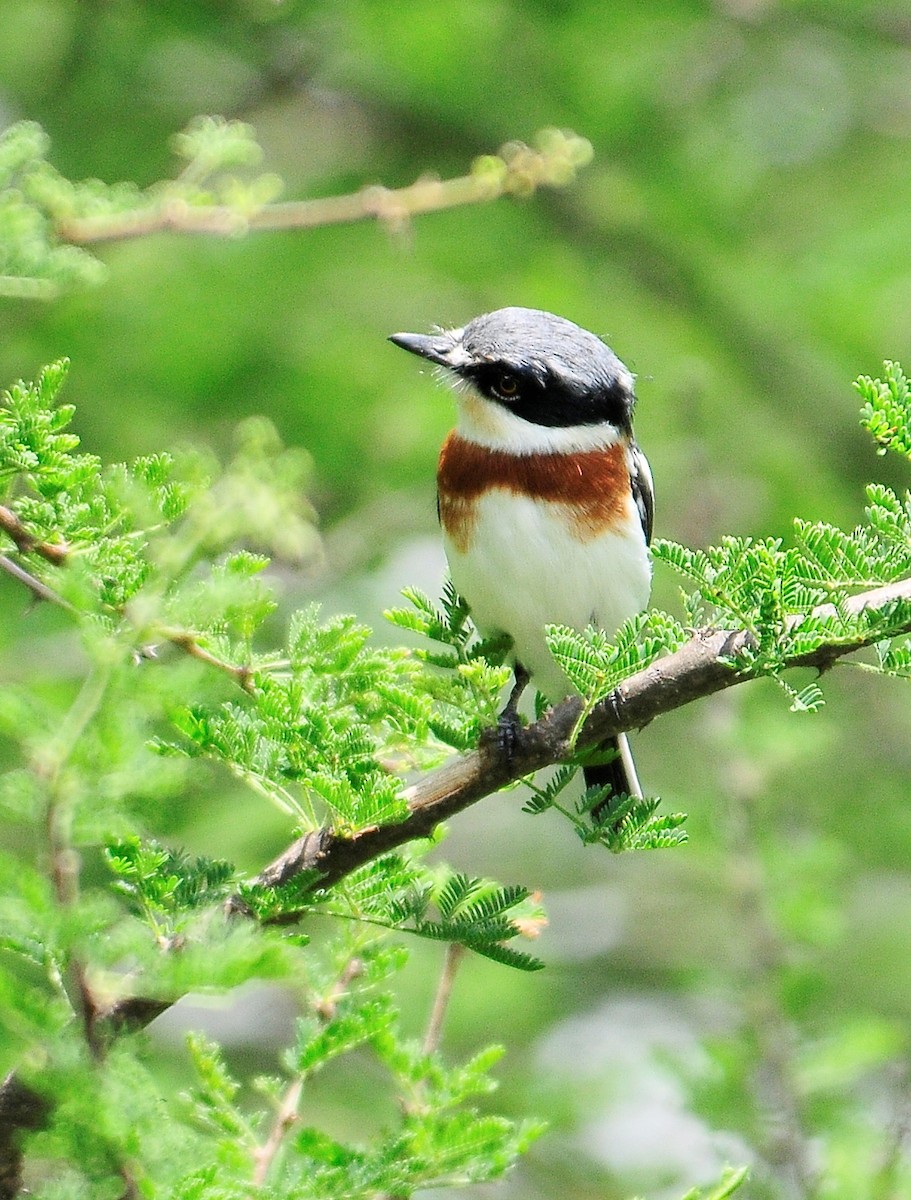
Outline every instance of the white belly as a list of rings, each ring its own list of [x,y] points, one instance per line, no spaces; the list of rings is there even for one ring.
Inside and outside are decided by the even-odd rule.
[[[515,658],[532,674],[534,684],[553,704],[573,690],[546,647],[544,625],[555,623],[581,629],[591,623],[611,635],[624,621],[646,607],[650,593],[651,565],[639,518],[631,501],[629,514],[621,526],[587,541],[577,540],[555,506],[497,489],[479,499],[467,551],[461,553],[448,537],[444,541],[454,585],[469,604],[475,624],[484,635],[505,632],[513,638]]]

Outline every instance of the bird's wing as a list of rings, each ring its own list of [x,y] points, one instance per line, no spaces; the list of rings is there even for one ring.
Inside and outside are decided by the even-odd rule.
[[[631,466],[630,472],[632,493],[638,512],[647,543],[650,543],[653,529],[654,505],[654,489],[652,476],[648,461],[637,445],[633,443],[630,448]]]

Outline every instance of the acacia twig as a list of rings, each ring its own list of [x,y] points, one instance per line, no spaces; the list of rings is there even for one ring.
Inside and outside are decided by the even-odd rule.
[[[439,1048],[444,1021],[451,997],[456,975],[465,953],[465,946],[457,942],[451,942],[447,945],[442,969],[422,1047],[424,1055],[432,1054]]]
[[[250,692],[254,691],[254,671],[250,665],[233,663],[220,658],[204,648],[200,643],[196,635],[186,630],[161,629],[157,631],[163,639],[187,655],[231,676],[244,691]]]
[[[225,204],[196,204],[176,193],[134,210],[87,217],[60,217],[56,223],[56,235],[63,241],[79,245],[129,239],[163,232],[227,237],[250,231],[300,230],[372,219],[398,230],[414,216],[493,200],[508,194],[526,196],[543,186],[564,187],[591,158],[591,146],[586,140],[568,132],[545,131],[541,150],[513,142],[502,148],[499,155],[482,159],[469,174],[446,180],[426,176],[405,187],[394,189],[374,185],[340,196],[263,204],[248,211]]]
[[[49,602],[64,608],[72,613],[76,612],[75,607],[42,581],[35,577],[6,555],[0,554],[0,569],[28,589],[36,599]]]
[[[755,806],[765,780],[742,760],[734,756],[725,764],[729,803],[727,809],[728,871],[729,887],[738,921],[738,942],[742,950],[740,990],[744,1012],[756,1043],[757,1060],[753,1073],[753,1089],[761,1117],[760,1136],[762,1153],[788,1196],[805,1200],[815,1195],[818,1182],[798,1079],[796,1034],[778,994],[778,984],[786,959],[786,948],[769,911],[768,884],[758,845]]]
[[[292,1080],[283,1097],[266,1141],[256,1149],[254,1159],[253,1184],[259,1188],[265,1184],[270,1168],[283,1142],[285,1135],[298,1119],[298,1112],[304,1081],[303,1075],[299,1075]]]
[[[218,657],[204,647],[196,634],[188,630],[168,628],[154,630],[158,636],[188,656],[231,676],[244,691],[252,692],[254,687],[254,671],[250,665],[232,663]],[[35,553],[57,566],[64,566],[70,558],[70,550],[66,543],[44,543],[33,536],[11,510],[0,506],[0,530],[8,534],[22,553]],[[75,615],[78,610],[57,592],[6,555],[0,554],[0,569],[28,589],[37,599],[51,603]],[[144,647],[141,655],[149,658],[155,658],[154,648]]]
[[[33,552],[54,564],[61,564],[66,558],[70,550],[65,543],[54,543],[42,541],[34,536],[23,523],[15,512],[0,504],[0,530],[8,535],[21,553]]]
[[[255,1149],[253,1183],[261,1188],[266,1182],[271,1166],[281,1147],[286,1134],[298,1120],[298,1110],[305,1080],[304,1074],[300,1074],[291,1080],[280,1102],[266,1141]],[[353,955],[329,990],[314,1006],[314,1011],[320,1022],[327,1023],[336,1017],[338,1003],[346,993],[351,983],[363,973],[364,963],[361,958]]]

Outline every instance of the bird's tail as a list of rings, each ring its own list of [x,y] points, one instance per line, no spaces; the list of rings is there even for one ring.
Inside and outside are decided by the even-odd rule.
[[[609,784],[610,792],[592,810],[592,817],[596,822],[602,819],[609,809],[612,801],[621,794],[641,800],[643,794],[626,734],[620,734],[605,741],[600,748],[606,755],[613,750],[613,756],[603,763],[596,763],[584,767],[583,772],[586,788],[603,787]]]

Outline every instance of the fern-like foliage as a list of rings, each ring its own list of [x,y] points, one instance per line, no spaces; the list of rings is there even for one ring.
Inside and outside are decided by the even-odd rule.
[[[887,646],[904,631],[911,620],[911,604],[902,600],[856,613],[845,603],[849,596],[911,576],[911,496],[900,497],[883,484],[873,483],[867,489],[866,522],[847,532],[825,522],[795,520],[793,544],[786,546],[781,539],[726,538],[717,546],[698,551],[661,539],[653,547],[654,556],[684,577],[688,590],[684,599],[688,623],[743,630],[752,635],[731,667],[774,678],[785,691],[795,711],[813,711],[824,701],[816,683],[797,689],[781,676],[786,665],[827,645],[850,648],[882,643]],[[855,385],[865,399],[862,420],[881,448],[911,455],[911,405],[907,380],[898,363],[886,362],[883,379],[859,378]],[[901,652],[880,651],[879,668],[901,672]]]
[[[581,632],[566,626],[550,625],[546,631],[549,648],[570,682],[586,701],[577,729],[583,724],[596,704],[610,694],[621,682],[632,674],[649,666],[660,654],[672,652],[687,640],[686,632],[674,618],[658,610],[649,610],[626,621],[612,638],[592,625]]]
[[[726,1200],[741,1188],[749,1180],[750,1170],[747,1166],[738,1168],[726,1167],[717,1183],[706,1188],[694,1188],[683,1195],[682,1200]]]
[[[625,794],[613,795],[604,786],[586,789],[577,808],[578,817],[587,816],[598,810],[598,815],[589,828],[579,820],[576,828],[585,844],[602,844],[614,853],[636,850],[668,849],[684,844],[687,840],[687,834],[683,826],[687,816],[682,813],[659,813],[659,798],[634,798]]]
[[[185,741],[157,743],[162,753],[213,757],[308,828],[328,821],[341,833],[401,819],[406,814],[400,779],[384,763],[421,746],[429,734],[430,700],[415,686],[421,670],[404,651],[369,646],[369,630],[347,616],[320,623],[316,608],[295,614],[284,651],[270,669],[257,675],[252,699],[227,701],[216,707],[197,706],[178,709],[173,718]]]
[[[539,785],[533,780],[525,780],[532,793],[523,810],[533,816],[556,808],[572,825],[584,845],[601,844],[614,853],[629,851],[673,848],[686,842],[687,834],[683,826],[687,816],[682,813],[658,813],[660,800],[656,798],[635,799],[628,796],[613,794],[608,786],[586,788],[579,799],[567,802],[564,793],[579,770],[579,764],[592,762],[600,754],[597,750],[581,752],[577,757],[578,762],[559,767],[545,784]],[[592,816],[596,809],[598,813],[597,819]]]
[[[187,920],[200,909],[223,900],[228,893],[234,874],[232,865],[224,861],[190,856],[183,852],[168,848],[153,840],[145,841],[135,835],[105,847],[105,859],[116,880],[116,889],[130,900],[130,906],[148,921],[160,938],[170,938],[176,935]]]
[[[310,911],[334,914],[430,940],[457,943],[483,956],[522,970],[539,970],[543,964],[535,957],[508,944],[518,937],[534,937],[546,921],[538,898],[519,885],[506,886],[442,869],[431,871],[421,866],[415,854],[388,854],[352,872],[345,881],[323,894],[314,889],[303,899]],[[266,901],[274,906],[267,911],[270,919],[281,919],[285,906],[300,902],[299,891],[272,893]],[[259,907],[264,902],[255,889],[248,889],[243,895]]]
[[[883,367],[883,379],[860,376],[854,384],[864,401],[861,417],[861,422],[875,440],[880,453],[891,450],[911,459],[911,389],[906,375],[898,362],[886,361]]]
[[[468,605],[447,579],[439,606],[417,588],[406,588],[402,592],[412,607],[388,609],[383,616],[396,627],[416,634],[433,643],[432,647],[420,646],[413,651],[415,657],[430,668],[424,678],[423,686],[433,703],[429,719],[430,732],[443,744],[458,750],[466,750],[476,745],[482,730],[496,724],[501,706],[501,693],[510,676],[510,668],[503,663],[511,648],[509,637],[483,639],[478,636],[470,620]]]
[[[417,1189],[486,1181],[501,1175],[544,1129],[539,1122],[517,1123],[478,1112],[472,1102],[495,1088],[489,1073],[503,1052],[491,1046],[464,1063],[448,1067],[437,1054],[428,1052],[400,1035],[391,998],[381,985],[402,963],[368,946],[359,948],[357,958],[337,959],[335,980],[327,973],[314,991],[309,1013],[298,1022],[295,1044],[287,1058],[289,1079],[260,1079],[256,1088],[278,1109],[291,1086],[306,1086],[316,1073],[331,1069],[334,1059],[354,1053],[371,1059],[381,1074],[379,1083],[400,1105],[401,1119],[350,1146],[307,1124],[295,1130],[282,1153],[269,1163],[268,1182],[275,1195],[298,1195],[327,1200],[340,1196],[410,1195]],[[215,1187],[243,1189],[255,1171],[267,1134],[259,1114],[251,1118],[248,1105],[238,1104],[239,1085],[227,1069],[218,1047],[197,1035],[189,1043],[196,1078],[184,1101],[187,1121],[218,1142],[219,1176],[197,1166],[186,1173],[175,1194],[208,1197],[236,1194]]]

